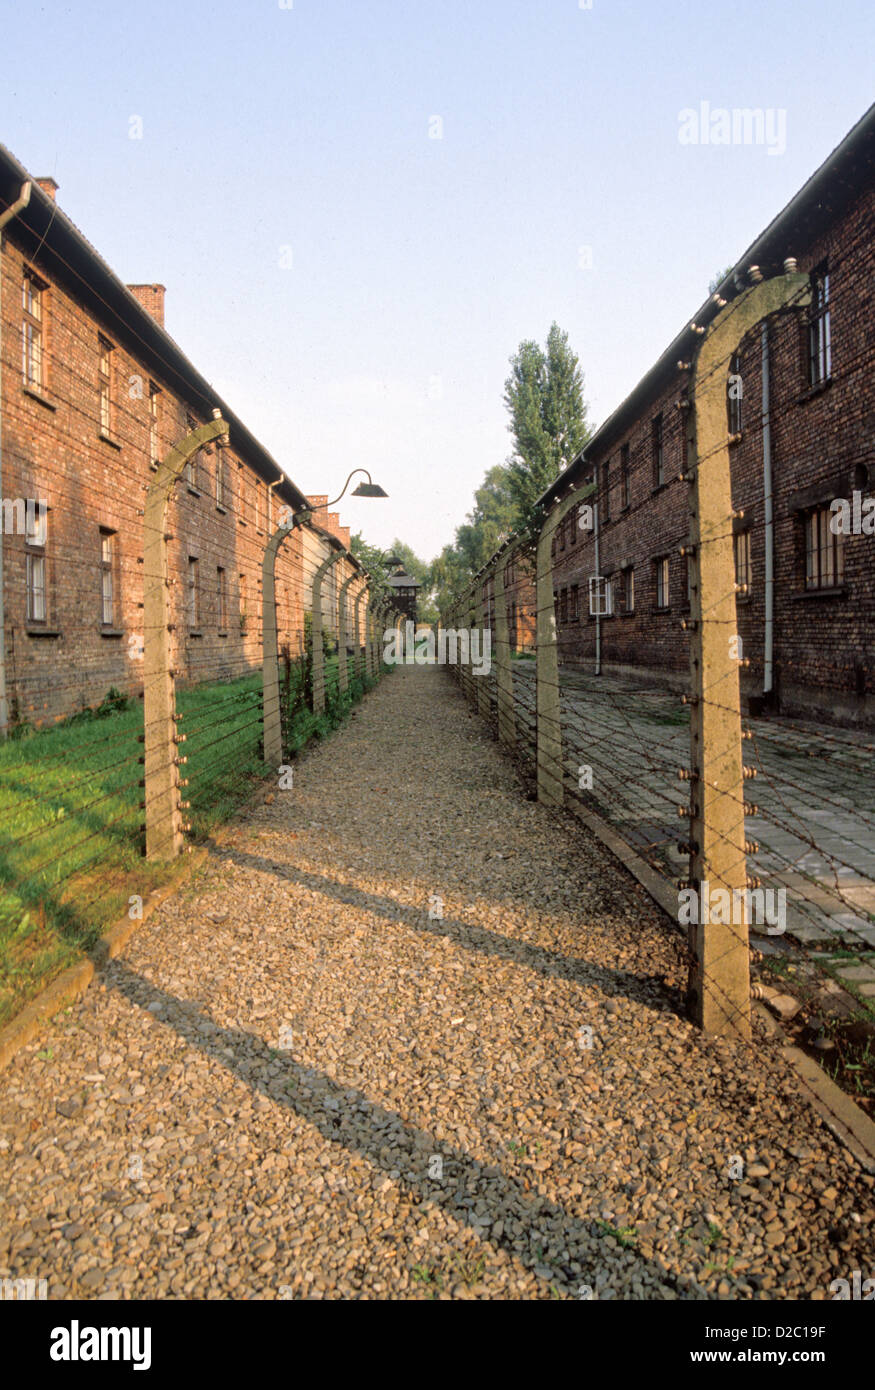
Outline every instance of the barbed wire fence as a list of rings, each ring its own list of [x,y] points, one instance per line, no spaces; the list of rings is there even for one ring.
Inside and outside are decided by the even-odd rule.
[[[258,543],[231,547],[226,568],[218,568],[215,591],[184,568],[186,514],[176,503],[187,463],[202,450],[227,448],[227,423],[218,417],[187,434],[145,479],[131,463],[120,464],[120,519],[143,545],[129,544],[102,573],[100,558],[40,544],[40,508],[7,542],[7,672],[11,720],[0,750],[0,1024],[119,916],[142,917],[145,897],[163,880],[172,861],[206,837],[313,736],[325,734],[381,673],[374,606],[366,573],[339,541],[305,521],[282,538],[289,554],[271,594],[262,593],[263,568]],[[124,679],[119,662],[59,665],[52,644],[60,614],[66,652],[94,638],[102,581],[105,610],[100,632],[113,638],[115,656],[128,639]],[[68,493],[60,475],[46,480],[54,536],[80,533],[88,496]],[[53,570],[62,563],[80,601],[59,603]],[[264,667],[264,629],[272,616],[275,636],[272,660]],[[265,729],[278,715],[279,749],[266,748]],[[28,624],[29,652],[19,637],[25,613],[42,621]],[[231,568],[240,568],[238,585],[227,585]],[[336,575],[325,576],[326,550]]]
[[[582,487],[555,506],[541,535],[533,583],[511,591],[504,583],[512,548],[505,547],[447,615],[452,627],[479,620],[491,624],[495,663],[488,682],[457,661],[452,671],[473,708],[488,719],[501,742],[526,768],[541,801],[573,810],[621,858],[636,863],[638,875],[683,932],[689,977],[687,997],[691,1014],[706,1031],[730,1034],[751,1048],[750,928],[757,946],[780,934],[870,953],[875,942],[872,834],[875,829],[875,745],[853,732],[779,718],[741,718],[739,672],[747,666],[738,641],[737,598],[726,411],[726,381],[739,341],[767,316],[806,305],[809,279],[791,272],[752,286],[724,309],[701,343],[691,373],[685,466],[667,484],[683,490],[682,514],[692,522],[677,538],[677,549],[689,566],[690,615],[682,621],[690,644],[690,683],[677,693],[662,682],[560,669],[551,537],[568,512],[578,510],[597,489]],[[821,761],[860,773],[853,797],[830,791],[829,772],[811,776]],[[514,632],[530,623],[537,627],[536,661],[515,649]],[[837,663],[837,674],[847,675],[848,661]],[[649,501],[623,512],[626,519]]]

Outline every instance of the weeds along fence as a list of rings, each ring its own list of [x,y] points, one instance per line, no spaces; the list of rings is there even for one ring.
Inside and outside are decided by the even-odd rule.
[[[506,546],[443,619],[448,627],[488,631],[494,653],[489,679],[459,661],[453,669],[469,702],[493,725],[502,742],[527,764],[544,803],[571,808],[630,864],[684,931],[688,949],[691,1011],[705,1029],[750,1037],[749,929],[763,951],[779,937],[869,961],[875,944],[875,743],[865,734],[779,717],[742,719],[739,675],[748,665],[738,639],[737,578],[726,415],[726,379],[740,340],[768,315],[789,304],[804,303],[808,280],[790,273],[746,290],[703,336],[691,370],[684,469],[665,484],[678,491],[683,528],[675,547],[687,566],[689,609],[682,621],[689,643],[689,681],[685,690],[673,691],[655,666],[648,681],[560,666],[558,633],[568,626],[558,595],[553,540],[564,519],[579,517],[596,496],[593,483],[564,494],[548,516],[525,585],[509,574],[514,545]],[[595,618],[582,611],[575,619],[595,627]],[[845,667],[854,660],[851,652],[836,657]]]
[[[282,528],[269,584],[264,561],[252,545],[207,575],[179,530],[179,516],[155,509],[131,483],[131,522],[144,538],[141,557],[121,563],[108,536],[90,557],[53,554],[41,516],[5,541],[8,691],[11,720],[0,749],[0,1026],[42,986],[93,944],[103,928],[123,915],[140,916],[146,895],[166,879],[174,861],[238,808],[267,774],[274,776],[310,739],[326,735],[380,675],[379,643],[384,615],[380,596],[370,593],[367,576],[340,541],[307,520]],[[80,501],[55,491],[47,524],[56,537],[82,527]],[[160,467],[177,470],[225,426],[219,421],[193,431]],[[63,667],[54,655],[60,634],[69,660]],[[66,591],[57,581],[62,562],[70,583]]]

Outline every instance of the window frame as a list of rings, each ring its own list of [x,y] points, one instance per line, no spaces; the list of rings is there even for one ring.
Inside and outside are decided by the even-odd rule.
[[[832,360],[830,274],[828,261],[824,260],[810,272],[811,302],[808,315],[807,336],[807,364],[808,386],[813,389],[828,383],[832,377]]]
[[[655,573],[655,608],[661,612],[669,611],[671,606],[670,597],[670,584],[671,580],[670,557],[665,554],[654,559]]]
[[[735,582],[737,586],[744,586],[736,590],[738,598],[744,598],[749,596],[752,590],[752,574],[750,540],[750,531],[747,527],[734,532],[733,541],[733,551]]]
[[[186,586],[186,619],[188,631],[193,634],[200,630],[200,601],[199,578],[199,565],[198,556],[188,555]]]
[[[844,565],[845,551],[843,534],[832,530],[830,519],[835,515],[827,504],[808,509],[804,514],[804,592],[811,593],[840,589],[844,584]],[[829,576],[826,580],[823,564],[824,555],[829,556]],[[810,544],[813,537],[815,544]]]
[[[113,376],[114,378],[113,362],[114,344],[102,333],[98,333],[98,383],[99,431],[101,438],[114,439],[113,429],[115,412],[114,407]]]
[[[734,397],[730,395],[733,376],[737,376],[741,381],[741,361],[740,354],[734,353],[730,359],[729,370],[727,381],[727,428],[730,437],[741,434],[743,428],[742,403],[742,393]]]
[[[622,445],[620,451],[621,506],[621,510],[628,510],[631,500],[631,478],[630,455],[630,446],[628,442]]]
[[[149,385],[149,460],[151,468],[157,468],[161,461],[160,454],[161,390],[155,382],[150,380]]]
[[[100,593],[100,625],[102,629],[118,629],[118,621],[117,548],[115,541],[117,533],[110,528],[101,526],[99,530],[100,550],[100,560],[99,565],[101,578]],[[107,578],[109,582],[110,617],[106,618],[107,588]],[[106,558],[105,548],[108,541],[110,550],[109,559]]]
[[[223,566],[217,566],[216,579],[216,611],[217,629],[220,635],[227,634],[227,620],[228,608],[227,599],[228,595],[227,586],[227,569]]]
[[[26,263],[22,268],[21,332],[22,336],[22,383],[25,389],[41,396],[45,395],[47,390],[47,363],[46,340],[48,304],[47,300],[48,284]],[[36,345],[37,373],[36,378],[32,377],[29,370],[34,341]],[[38,312],[34,313],[31,306],[35,301]],[[32,304],[27,303],[28,286]]]
[[[624,577],[623,594],[624,613],[631,615],[635,613],[635,569],[634,565],[625,566],[622,572]]]
[[[664,415],[661,410],[651,421],[651,440],[654,486],[655,490],[665,485],[665,450],[664,427]]]
[[[25,544],[26,624],[43,629],[48,626],[50,611],[50,599],[48,543],[48,507],[41,509],[38,502],[35,511],[26,511]],[[34,599],[37,594],[42,595],[42,616],[36,615]],[[41,575],[42,581],[40,585],[35,584],[34,574],[38,571]],[[36,528],[31,531],[31,523],[36,519]]]

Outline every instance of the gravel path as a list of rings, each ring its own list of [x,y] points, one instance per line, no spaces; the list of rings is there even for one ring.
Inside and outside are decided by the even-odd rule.
[[[398,669],[369,697],[345,729],[299,761],[293,790],[278,790],[225,832],[186,891],[157,910],[95,988],[0,1076],[0,1276],[47,1278],[50,1297],[317,1297],[648,1298],[830,1298],[829,1281],[870,1267],[873,1184],[802,1100],[771,1039],[746,1049],[702,1038],[678,1013],[685,972],[677,942],[641,889],[570,819],[527,800],[517,774],[441,669]]]

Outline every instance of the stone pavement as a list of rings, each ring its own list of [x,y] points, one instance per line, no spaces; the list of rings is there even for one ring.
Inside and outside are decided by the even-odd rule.
[[[868,949],[875,947],[875,753],[872,734],[777,718],[744,718],[754,737],[745,744],[745,762],[758,770],[757,778],[746,784],[746,795],[759,806],[759,816],[747,818],[747,834],[761,849],[748,859],[748,872],[760,879],[765,889],[787,888],[787,933],[807,945],[819,943]],[[676,847],[686,832],[686,822],[678,818],[676,809],[690,799],[687,786],[677,780],[677,769],[689,766],[688,716],[677,694],[614,676],[594,677],[576,670],[562,670],[566,771],[575,784],[581,762],[593,766],[593,791],[579,793],[582,803],[608,820],[643,856],[673,879],[686,876],[688,860]],[[534,662],[516,662],[514,695],[526,712],[526,727],[531,729],[534,704]],[[875,994],[875,971],[870,972],[864,992]]]
[[[390,674],[341,731],[297,762],[293,790],[275,791],[223,834],[187,890],[156,909],[101,981],[0,1075],[0,1276],[45,1278],[50,1297],[139,1298],[830,1298],[829,1283],[870,1265],[873,1180],[843,1148],[805,1100],[773,1037],[758,1033],[750,1046],[704,1038],[680,1014],[686,971],[683,944],[638,885],[572,818],[524,799],[518,774],[443,670],[411,667]]]

